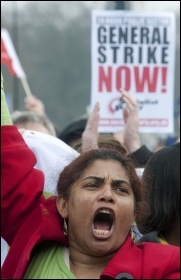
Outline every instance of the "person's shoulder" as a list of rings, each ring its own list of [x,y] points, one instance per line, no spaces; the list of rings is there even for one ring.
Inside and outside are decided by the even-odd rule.
[[[159,243],[148,242],[144,242],[137,247],[141,246],[142,250],[142,261],[143,273],[151,279],[180,279],[180,248],[172,245],[166,245]],[[147,280],[147,277],[143,278]]]
[[[46,198],[42,204],[44,206],[48,208],[54,210],[52,211],[58,212],[57,209],[56,203],[57,197],[56,195],[51,195],[53,194],[50,195]]]
[[[160,262],[170,263],[168,262],[172,259],[174,261],[178,259],[179,261],[180,257],[180,247],[175,246],[167,244],[164,244],[152,242],[144,242],[140,244],[137,246],[143,249],[145,258],[153,258],[154,262],[158,261],[158,262],[162,261]]]

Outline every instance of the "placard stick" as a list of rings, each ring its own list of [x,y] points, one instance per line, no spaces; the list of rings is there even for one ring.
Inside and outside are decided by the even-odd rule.
[[[26,78],[22,78],[24,79],[21,79],[21,81],[25,91],[25,93],[27,97],[32,95],[29,85]]]

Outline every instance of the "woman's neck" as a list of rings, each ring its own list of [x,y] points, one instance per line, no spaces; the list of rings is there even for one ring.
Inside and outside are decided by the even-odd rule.
[[[99,279],[102,272],[111,258],[112,258],[113,254],[107,256],[99,257],[88,255],[80,251],[75,249],[76,248],[69,247],[70,257],[70,269],[73,274],[79,279]]]

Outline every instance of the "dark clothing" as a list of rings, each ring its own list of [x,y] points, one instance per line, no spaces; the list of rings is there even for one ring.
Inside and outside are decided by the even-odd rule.
[[[158,239],[158,232],[156,231],[152,231],[152,232],[145,234],[138,240],[138,243],[147,242],[149,242],[160,243]]]
[[[150,157],[152,156],[153,152],[150,151],[146,146],[147,145],[144,145],[139,148],[139,149],[134,152],[130,154],[130,156],[134,163],[135,167],[140,167],[140,168],[145,166]]]
[[[83,118],[85,119],[81,118],[83,119],[79,119],[71,123],[62,130],[59,135],[58,138],[63,141],[67,144],[71,146],[72,143],[77,140],[81,138],[87,122],[87,119]]]

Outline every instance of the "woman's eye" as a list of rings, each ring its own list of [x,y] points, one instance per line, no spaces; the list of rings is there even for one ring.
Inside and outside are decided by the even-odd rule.
[[[92,183],[87,185],[86,186],[86,187],[91,188],[98,188],[98,184]]]
[[[128,193],[127,189],[126,189],[122,187],[119,187],[115,188],[116,191],[120,193]]]

